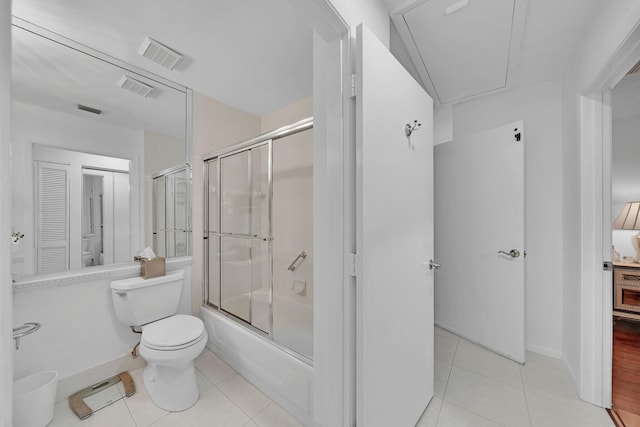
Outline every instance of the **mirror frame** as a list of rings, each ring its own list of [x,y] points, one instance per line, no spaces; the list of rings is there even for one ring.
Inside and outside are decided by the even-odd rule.
[[[16,16],[12,16],[11,26],[27,31],[56,43],[112,65],[125,69],[181,92],[185,94],[185,163],[188,179],[188,186],[187,191],[190,204],[188,208],[188,226],[191,231],[193,227],[192,196],[193,189],[192,152],[193,93],[192,89],[169,80],[75,41],[24,20]],[[13,289],[49,286],[55,286],[74,282],[104,279],[113,279],[130,276],[140,271],[140,264],[133,260],[129,263],[123,263],[69,270],[62,272],[13,277]],[[176,267],[190,265],[192,255],[167,259],[167,266]],[[189,241],[189,253],[193,255],[193,237]],[[145,213],[142,208],[139,216],[144,217]],[[144,226],[140,234],[144,240]],[[144,172],[139,178],[144,180]],[[142,240],[139,244],[145,244]],[[133,247],[136,242],[132,242]]]

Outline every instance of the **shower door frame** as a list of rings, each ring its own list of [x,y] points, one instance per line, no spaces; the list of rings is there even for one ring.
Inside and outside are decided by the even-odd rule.
[[[273,219],[273,144],[276,140],[308,130],[313,129],[313,117],[309,117],[302,120],[256,137],[206,154],[203,157],[204,197],[203,210],[204,225],[203,230],[203,304],[215,310],[261,336],[288,353],[310,365],[314,365],[312,359],[294,350],[279,343],[273,339],[273,249],[272,245],[273,237],[272,223]],[[217,306],[209,302],[209,237],[211,232],[209,226],[209,199],[210,177],[208,165],[210,161],[218,159],[217,182],[221,183],[221,159],[235,155],[268,144],[268,180],[269,192],[268,215],[269,219],[268,236],[262,240],[269,242],[268,253],[268,268],[269,272],[268,285],[269,332],[264,331],[238,316],[222,308],[222,277],[219,281],[220,291],[220,300]],[[221,198],[222,192],[219,188],[217,192],[219,216],[217,221],[222,222],[221,207]],[[246,238],[252,240],[259,240],[248,235]],[[224,237],[220,227],[219,238]],[[221,264],[219,275],[222,276]],[[240,238],[244,236],[232,236]],[[250,294],[250,305],[252,300]]]

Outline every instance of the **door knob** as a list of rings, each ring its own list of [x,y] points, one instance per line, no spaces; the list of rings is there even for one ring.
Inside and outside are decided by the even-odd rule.
[[[423,264],[428,266],[430,271],[431,270],[437,269],[441,267],[441,264],[435,262],[435,261],[431,259],[427,262],[423,262]]]
[[[498,251],[499,254],[504,254],[513,258],[516,258],[520,256],[520,252],[518,250],[514,249],[513,249],[508,252],[502,251]]]

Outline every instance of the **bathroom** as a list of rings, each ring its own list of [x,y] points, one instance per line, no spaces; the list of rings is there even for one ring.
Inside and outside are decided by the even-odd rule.
[[[35,11],[40,4],[14,5],[15,25],[13,29],[15,82],[12,123],[13,167],[13,228],[25,236],[13,245],[12,268],[15,284],[13,307],[15,324],[38,321],[42,328],[21,339],[14,356],[14,378],[54,368],[59,374],[56,402],[60,402],[79,389],[125,369],[138,369],[143,362],[128,355],[140,338],[116,319],[108,283],[137,274],[139,266],[130,262],[147,245],[166,258],[167,273],[183,270],[185,285],[178,312],[199,314],[203,302],[202,291],[221,293],[211,282],[215,274],[201,275],[215,269],[212,257],[203,262],[202,239],[193,239],[208,225],[203,224],[202,167],[210,154],[302,121],[304,126],[292,132],[270,136],[271,162],[263,164],[266,188],[251,190],[255,200],[265,200],[265,219],[273,236],[262,257],[264,268],[273,263],[273,281],[268,275],[261,279],[262,286],[241,282],[248,272],[239,271],[239,277],[224,284],[238,281],[252,290],[243,303],[254,316],[264,318],[262,324],[249,322],[227,304],[224,292],[240,292],[227,285],[222,287],[223,301],[206,298],[203,318],[214,312],[233,327],[253,323],[249,330],[260,337],[257,344],[268,343],[264,353],[274,347],[275,369],[296,369],[303,373],[293,389],[283,392],[283,406],[293,400],[303,409],[288,408],[303,420],[311,414],[313,370],[313,279],[314,259],[313,224],[313,99],[311,95],[311,62],[312,34],[308,24],[292,24],[286,31],[302,34],[287,43],[299,63],[296,84],[285,83],[291,76],[283,75],[264,96],[242,104],[254,110],[249,113],[155,75],[143,72],[135,78],[162,90],[140,100],[118,87],[113,89],[98,81],[106,76],[117,81],[125,70],[139,71],[105,55],[95,58],[94,52],[50,32]],[[34,237],[43,234],[36,194],[46,193],[48,182],[29,173],[38,162],[64,166],[67,179],[59,186],[69,200],[66,210],[69,220],[62,247],[67,258],[42,263],[46,268],[39,268],[41,242]],[[38,52],[49,51],[59,75],[44,75]],[[99,109],[103,112],[73,111],[60,107],[61,99]],[[222,191],[226,204],[233,203],[233,189]],[[227,209],[243,221],[241,204]],[[115,90],[123,92],[111,105],[105,99]],[[222,353],[233,342],[217,342]],[[70,94],[56,94],[57,86],[66,87]],[[278,9],[262,11],[277,19]],[[209,333],[210,348],[216,345],[215,334]],[[81,92],[90,88],[97,95],[87,96]],[[71,77],[76,88],[62,84]],[[37,86],[36,80],[49,82],[48,87]],[[152,70],[155,63],[142,63]],[[277,387],[265,381],[264,388]],[[239,363],[261,363],[242,359]],[[46,200],[40,203],[52,211]],[[125,110],[126,102],[135,107]],[[248,348],[246,357],[256,350]],[[104,102],[95,101],[103,94]],[[261,375],[274,369],[271,365]]]
[[[572,370],[577,390],[588,401],[604,405],[596,381],[590,381],[591,367],[584,355],[596,354],[597,340],[588,341],[591,312],[588,281],[580,280],[586,253],[580,242],[591,219],[580,214],[589,209],[589,200],[581,200],[581,188],[590,189],[591,176],[580,176],[581,171],[589,172],[588,154],[580,152],[579,119],[574,99],[593,80],[596,72],[583,64],[606,65],[615,44],[626,40],[629,22],[639,16],[632,6],[623,11],[603,6],[603,24],[589,32],[569,70],[575,74],[561,79],[558,73],[544,81],[461,104],[452,109],[436,111],[436,123],[449,122],[449,132],[461,134],[525,117],[530,144],[527,148],[527,230],[529,254],[527,272],[527,348],[559,358]],[[355,307],[356,292],[349,286],[355,282],[355,231],[344,226],[356,215],[352,202],[356,187],[345,166],[357,156],[343,140],[355,132],[342,126],[342,116],[356,115],[343,98],[342,84],[348,89],[350,76],[336,71],[335,64],[345,60],[348,44],[343,52],[334,42],[346,31],[344,23],[326,19],[314,28],[320,36],[313,39],[314,88],[313,97],[314,136],[330,143],[326,146],[313,145],[314,161],[314,217],[327,219],[321,223],[314,221],[314,306],[327,308],[314,312],[313,367],[310,398],[318,425],[338,425],[355,416],[355,374],[349,370],[355,358],[355,320],[344,307]],[[14,304],[9,289],[0,295],[3,332],[14,323],[41,321],[42,329],[20,341],[20,350],[2,348],[3,403],[11,400],[7,378],[49,368],[48,362],[34,353],[46,353],[65,377],[124,357],[138,339],[114,318],[108,288],[111,280],[136,275],[138,267],[130,263],[121,267],[95,266],[92,274],[75,271],[60,275],[54,286],[42,276],[31,281],[30,289],[16,287]],[[191,234],[183,235],[180,243],[191,241],[192,257],[168,258],[167,271],[184,270],[187,287],[179,310],[198,315],[203,304],[204,248],[198,237],[204,234],[204,188],[195,188],[204,180],[203,161],[230,139],[234,143],[250,140],[263,131],[262,124],[238,111],[214,100],[223,98],[186,92],[185,103],[191,107],[192,126],[186,127],[192,147],[182,147],[194,157],[171,155],[173,161],[163,167],[173,168],[179,159],[191,162],[193,176]],[[85,131],[86,139],[102,138],[95,153],[115,158],[139,159],[130,165],[130,201],[146,200],[143,206],[132,202],[131,256],[153,242],[152,213],[145,210],[151,203],[154,174],[162,169],[142,172],[149,162],[141,147],[146,136],[121,132],[114,134],[104,127],[100,132]],[[14,199],[13,214],[5,212],[0,219],[18,242],[1,262],[4,273],[25,267],[34,234],[27,232],[28,220],[15,221],[31,202],[18,186],[12,198],[5,184],[5,200]],[[365,20],[382,39],[389,40],[388,11],[365,2],[332,1],[347,22],[354,24]],[[333,13],[314,2],[293,2],[303,19],[321,19]],[[235,28],[222,21],[210,29],[237,30],[236,38],[262,40],[263,33],[254,34],[242,24]],[[9,134],[3,138],[3,180],[9,182]],[[256,79],[246,79],[235,88],[249,99],[261,91],[247,89]],[[95,40],[85,42],[90,47],[115,36],[110,31],[93,31]],[[74,241],[74,262],[82,263],[82,237]],[[125,146],[130,150],[126,156],[114,149],[119,141],[138,141]],[[200,158],[196,158],[196,134],[205,135],[208,142],[200,147]],[[610,45],[589,49],[594,37],[612,41]],[[25,158],[17,160],[26,168],[23,177],[32,181],[31,165]],[[2,20],[9,27],[10,2],[4,0]],[[572,14],[567,14],[563,27],[580,20]],[[452,136],[437,133],[448,126],[436,126],[436,140]],[[210,64],[211,77],[222,68],[218,63]],[[137,34],[131,44],[137,47],[146,34]],[[51,120],[60,127],[80,128],[58,120]],[[213,112],[213,118],[197,117],[202,110]],[[168,15],[183,16],[184,11],[176,7]],[[107,16],[97,5],[90,14]],[[293,355],[307,371],[308,361]],[[0,71],[6,77],[8,66],[6,60]],[[105,270],[121,277],[104,277]],[[151,154],[166,153],[170,145]],[[69,27],[82,27],[81,19]],[[170,85],[175,79],[167,77],[164,83]],[[165,233],[178,233],[178,227]],[[335,212],[344,212],[347,220]],[[338,82],[338,89],[328,81]],[[96,381],[108,375],[99,374]],[[266,65],[256,64],[254,70]],[[288,84],[274,85],[280,89]]]

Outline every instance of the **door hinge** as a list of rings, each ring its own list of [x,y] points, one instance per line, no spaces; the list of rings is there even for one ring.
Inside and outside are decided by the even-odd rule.
[[[351,74],[350,96],[350,98],[356,97],[356,76],[355,74]]]
[[[345,255],[345,270],[347,274],[351,276],[356,277],[358,276],[358,259],[357,254],[351,253],[349,253]]]
[[[604,261],[603,264],[603,270],[606,271],[613,271],[613,263],[608,261]]]

